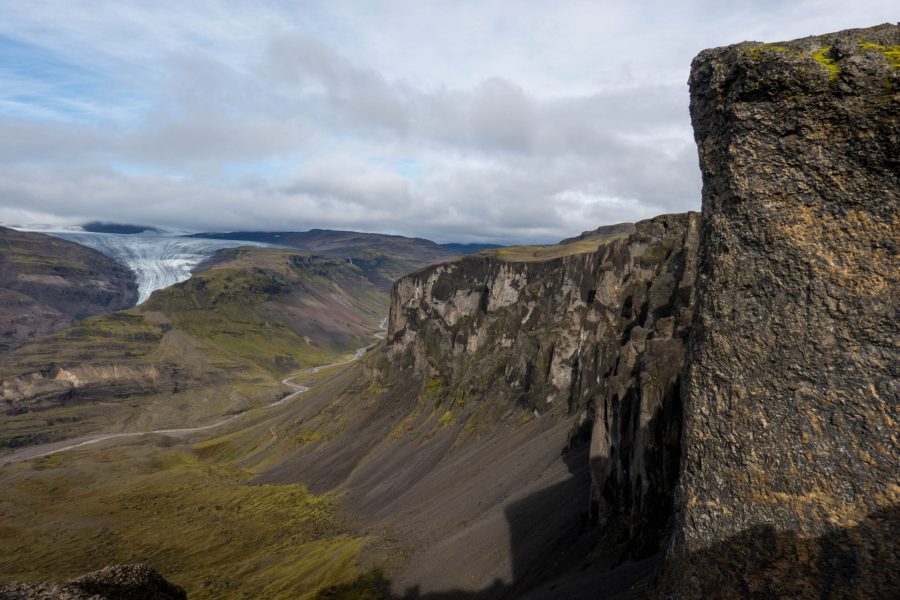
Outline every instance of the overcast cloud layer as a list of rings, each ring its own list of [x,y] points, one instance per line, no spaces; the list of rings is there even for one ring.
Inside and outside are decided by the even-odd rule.
[[[774,41],[896,20],[895,0],[746,1],[614,2],[541,1],[269,2],[0,0],[0,224],[63,225],[98,219],[191,230],[339,228],[423,236],[442,241],[548,242],[605,224],[700,208],[700,180],[688,113],[687,79],[691,58],[703,48],[751,40]]]

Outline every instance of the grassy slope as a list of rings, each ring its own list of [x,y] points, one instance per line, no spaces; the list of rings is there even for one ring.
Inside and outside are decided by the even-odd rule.
[[[311,598],[324,588],[349,582],[362,573],[357,556],[372,541],[367,536],[349,535],[335,512],[333,497],[311,495],[303,485],[246,485],[252,474],[227,464],[201,459],[188,447],[170,447],[165,438],[90,452],[62,454],[3,468],[0,500],[0,581],[60,579],[116,563],[147,562],[189,591],[189,598]]]
[[[623,233],[611,236],[600,239],[594,238],[574,241],[563,244],[549,245],[511,246],[479,252],[476,256],[487,256],[494,257],[507,262],[522,262],[545,261],[572,255],[588,253],[596,251],[601,244],[616,239],[627,237],[628,233]]]
[[[235,434],[224,431],[193,447],[163,436],[60,454],[0,468],[0,581],[62,579],[114,563],[147,561],[188,590],[191,598],[312,598],[324,589],[356,581],[363,573],[358,556],[372,543],[372,537],[353,533],[335,511],[335,497],[311,495],[303,485],[247,485],[258,473],[236,465],[235,456],[218,452],[221,443]],[[121,369],[137,365],[178,366],[186,380],[203,384],[175,394],[172,390],[133,391],[135,396],[110,398],[97,391],[97,399],[5,417],[0,425],[5,435],[52,430],[71,436],[87,429],[105,428],[118,419],[133,429],[145,429],[153,412],[153,423],[184,423],[204,413],[221,414],[232,396],[241,396],[241,409],[284,394],[278,384],[281,377],[300,368],[338,360],[369,340],[387,309],[387,294],[373,285],[360,268],[342,261],[315,259],[297,252],[245,249],[185,283],[157,293],[142,307],[86,320],[65,332],[19,350],[1,368],[7,374],[43,368],[50,362],[72,365],[114,363]],[[253,422],[267,410],[247,414],[262,445],[274,435]],[[334,368],[310,376],[327,377]]]

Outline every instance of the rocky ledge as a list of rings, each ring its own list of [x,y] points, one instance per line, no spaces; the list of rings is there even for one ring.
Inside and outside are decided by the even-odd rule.
[[[13,583],[0,586],[0,600],[186,600],[187,596],[184,590],[169,582],[153,569],[145,564],[111,566],[84,576],[61,583]]]

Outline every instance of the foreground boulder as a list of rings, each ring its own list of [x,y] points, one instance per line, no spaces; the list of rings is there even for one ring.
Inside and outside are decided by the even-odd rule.
[[[885,25],[776,44],[745,43],[702,52],[694,61],[690,78],[692,115],[704,183],[696,320],[690,343],[685,387],[682,468],[668,584],[672,594],[687,597],[897,597],[900,561],[897,507],[900,497],[897,436],[898,386],[898,216],[900,212],[900,26]]]
[[[0,587],[0,600],[186,600],[187,596],[184,590],[170,583],[153,569],[145,564],[112,566],[63,583],[12,583]]]

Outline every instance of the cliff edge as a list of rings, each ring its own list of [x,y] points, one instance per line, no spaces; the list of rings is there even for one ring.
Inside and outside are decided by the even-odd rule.
[[[670,592],[680,597],[889,597],[898,591],[900,568],[897,513],[900,485],[897,433],[898,401],[898,213],[900,206],[900,27],[893,24],[774,44],[745,43],[702,52],[693,62],[690,80],[692,118],[703,177],[703,200],[696,319],[691,336],[683,396],[684,408],[683,451],[668,583]]]

